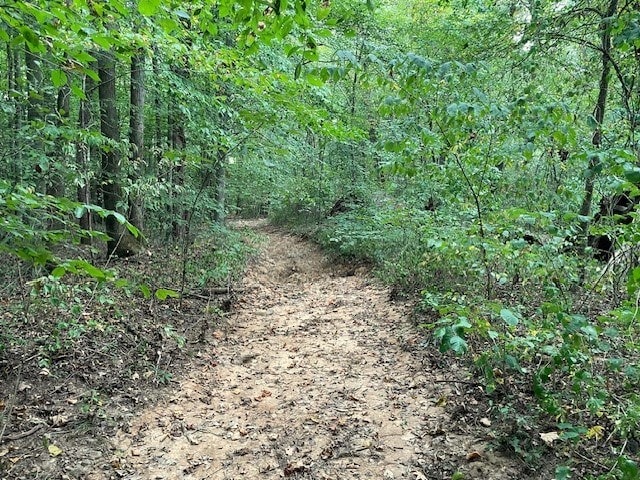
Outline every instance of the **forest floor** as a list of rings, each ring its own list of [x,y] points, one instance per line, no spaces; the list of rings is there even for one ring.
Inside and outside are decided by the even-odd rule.
[[[446,412],[446,404],[468,401],[450,380],[453,372],[433,370],[417,346],[419,341],[406,306],[390,303],[388,291],[376,284],[364,269],[333,264],[312,244],[259,223],[251,225],[269,237],[260,254],[248,268],[244,281],[245,292],[223,331],[214,332],[211,348],[167,399],[135,416],[116,438],[122,468],[131,479],[262,479],[297,478],[330,479],[421,479],[449,478],[458,471],[467,479],[518,479],[513,462],[491,452],[488,445],[489,424],[470,425]]]
[[[63,453],[50,448],[32,461],[66,463],[65,474],[41,473],[34,477],[0,472],[0,478],[169,479],[413,479],[501,480],[530,478],[523,463],[495,451],[490,416],[483,412],[482,391],[455,363],[445,362],[423,344],[424,338],[411,320],[411,306],[390,301],[388,292],[365,269],[332,261],[310,242],[270,226],[264,221],[244,221],[240,226],[257,231],[265,237],[258,255],[250,261],[235,305],[224,321],[206,332],[206,337],[182,369],[183,374],[158,393],[150,392],[140,406],[131,405],[115,413],[119,403],[112,404],[109,415],[118,421],[107,441],[95,446],[96,430],[74,431],[73,442],[67,437]],[[0,460],[24,458],[29,454],[20,449],[34,446],[14,433],[14,441],[0,443]]]

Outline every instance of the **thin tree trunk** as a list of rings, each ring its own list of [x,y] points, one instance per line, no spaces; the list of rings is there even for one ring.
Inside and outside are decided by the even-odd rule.
[[[98,54],[98,71],[100,79],[99,92],[101,131],[104,138],[109,141],[115,143],[120,141],[119,121],[116,102],[115,59],[112,52],[103,51]],[[101,181],[103,202],[103,207],[108,210],[117,211],[121,195],[119,180],[120,171],[119,166],[119,155],[118,148],[113,145],[109,145],[102,149],[101,157],[102,165],[102,177]],[[120,241],[121,228],[117,220],[113,215],[109,215],[105,220],[106,233],[110,238],[107,245],[109,254],[114,253]]]
[[[131,58],[130,104],[129,140],[131,149],[130,156],[131,167],[133,171],[143,171],[145,163],[144,140],[144,115],[145,93],[144,79],[145,57],[143,52],[140,52]],[[143,226],[143,218],[141,201],[138,195],[130,192],[128,201],[129,209],[129,221],[139,229],[142,230]],[[134,184],[136,179],[132,178]]]
[[[177,108],[174,108],[171,117],[171,124],[170,128],[171,134],[171,147],[176,152],[177,162],[173,169],[172,177],[174,190],[173,200],[174,199],[172,218],[172,235],[176,238],[182,237],[184,232],[184,223],[187,213],[179,199],[177,192],[184,186],[184,151],[186,147],[186,140],[184,126],[184,118],[179,112]]]
[[[157,49],[154,49],[154,54],[152,58],[152,68],[156,87],[155,91],[154,100],[155,127],[154,138],[154,157],[156,168],[162,157],[163,144],[162,125],[162,100],[160,86],[160,72]]]
[[[52,158],[53,162],[50,165],[48,171],[47,194],[58,197],[64,196],[65,192],[65,185],[63,175],[63,169],[68,164],[68,160],[66,156],[66,142],[60,134],[56,140],[56,148]],[[59,128],[65,126],[68,122],[70,114],[70,90],[68,86],[59,88],[56,103],[57,125]]]
[[[7,96],[13,109],[12,115],[8,117],[7,127],[10,132],[10,152],[16,161],[10,163],[10,175],[13,181],[17,181],[21,180],[22,176],[20,169],[21,162],[19,155],[21,150],[18,143],[19,133],[22,124],[20,103],[17,99],[19,71],[19,57],[14,51],[10,43],[7,43],[6,47],[7,63]]]
[[[89,170],[90,160],[90,149],[87,143],[81,137],[76,143],[76,163],[79,173],[81,179],[80,184],[77,188],[77,198],[80,203],[85,204],[91,204],[90,174]],[[93,88],[93,81],[90,76],[85,75],[83,79],[83,90],[85,98],[80,101],[78,117],[78,127],[81,132],[86,130],[89,126],[91,122],[91,96]],[[93,219],[90,211],[86,211],[79,220],[80,227],[84,230],[88,231],[93,229]],[[91,238],[87,236],[81,239],[81,244],[91,244]]]
[[[596,124],[592,139],[592,145],[597,149],[601,147],[602,141],[602,126],[604,119],[610,79],[611,67],[611,61],[610,57],[611,47],[611,30],[612,22],[608,21],[615,14],[618,4],[618,0],[611,0],[605,14],[603,15],[600,26],[601,38],[601,60],[602,64],[598,96],[594,112],[594,117]],[[585,181],[585,195],[579,213],[582,217],[588,217],[591,211],[593,200],[593,193],[595,181],[595,171],[599,161],[597,155],[592,155],[589,160],[587,175]],[[585,220],[581,222],[581,227],[585,248],[589,222]]]
[[[30,126],[36,126],[43,121],[43,93],[42,89],[43,79],[43,75],[40,63],[37,56],[30,52],[27,47],[25,51],[25,61],[28,99],[27,102],[27,121]],[[37,175],[37,180],[38,190],[42,192],[46,192],[46,179],[42,172],[47,168],[42,159],[44,156],[44,147],[39,135],[34,133],[30,144],[31,148],[41,159],[33,167]]]
[[[223,226],[225,222],[225,209],[226,187],[226,173],[225,164],[226,154],[222,149],[218,149],[217,160],[215,165],[216,193],[216,209],[214,215],[214,222]]]
[[[188,218],[188,211],[180,200],[178,193],[182,188],[184,184],[185,168],[185,154],[186,144],[185,119],[179,108],[179,105],[173,103],[169,110],[169,137],[171,148],[175,151],[176,163],[172,170],[173,204],[172,219],[172,234],[174,238],[179,238],[183,236],[185,231],[185,225]],[[172,69],[176,75],[182,78],[188,78],[188,71],[183,67],[177,67],[175,65]],[[186,58],[181,61],[186,64]]]

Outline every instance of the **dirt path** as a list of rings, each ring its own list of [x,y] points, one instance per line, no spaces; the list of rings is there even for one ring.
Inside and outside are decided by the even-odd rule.
[[[465,472],[464,479],[517,479],[510,462],[487,451],[482,425],[473,429],[475,433],[449,432],[451,419],[442,406],[452,394],[449,384],[432,382],[444,373],[425,371],[418,354],[406,345],[412,331],[406,320],[407,312],[388,301],[388,293],[363,273],[333,266],[313,245],[257,222],[252,226],[269,236],[261,254],[249,267],[245,282],[246,290],[225,332],[215,332],[214,350],[201,354],[189,376],[183,379],[172,397],[139,415],[114,440],[119,452],[119,470],[129,479],[274,479],[286,478],[331,479],[421,479],[450,478],[455,471]]]

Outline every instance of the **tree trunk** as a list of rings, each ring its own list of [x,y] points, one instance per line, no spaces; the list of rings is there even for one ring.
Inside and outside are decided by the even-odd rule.
[[[169,121],[170,141],[171,147],[176,153],[176,163],[172,170],[173,201],[172,216],[172,235],[176,238],[182,237],[184,233],[184,223],[187,213],[179,198],[178,192],[181,190],[184,184],[184,151],[186,147],[186,140],[184,126],[184,119],[177,107],[173,107],[170,114]]]
[[[7,61],[7,96],[13,109],[12,113],[8,118],[8,122],[7,126],[9,131],[10,145],[10,152],[16,161],[10,163],[9,170],[10,178],[15,181],[21,181],[23,173],[20,167],[22,163],[21,158],[21,154],[22,150],[18,142],[19,135],[19,131],[22,125],[22,106],[17,97],[19,86],[18,80],[20,67],[19,58],[10,43],[7,43],[6,49]]]
[[[103,137],[111,143],[116,143],[120,141],[119,121],[117,107],[115,72],[115,59],[112,52],[103,51],[98,54],[98,71],[100,79],[99,94],[101,130]],[[119,181],[120,170],[119,165],[119,153],[117,145],[106,145],[101,151],[102,174],[101,183],[103,202],[103,207],[108,210],[117,211],[119,202],[121,198],[121,191]],[[109,215],[105,220],[106,233],[110,238],[107,245],[109,254],[113,254],[121,240],[121,227],[114,215]]]
[[[76,143],[76,163],[80,177],[80,183],[77,189],[77,199],[81,204],[91,204],[90,186],[91,182],[89,169],[90,161],[90,149],[87,143],[81,137]],[[91,119],[91,97],[94,85],[93,81],[90,76],[85,75],[83,79],[83,90],[85,98],[80,101],[78,117],[78,127],[80,131],[86,131],[90,125]],[[82,229],[87,231],[93,229],[93,219],[90,211],[86,211],[79,220],[79,224]],[[91,237],[82,237],[81,244],[91,244]]]
[[[42,89],[43,77],[41,66],[36,55],[30,52],[27,47],[25,50],[25,61],[28,99],[27,104],[27,121],[31,127],[37,127],[39,123],[43,123],[43,93]],[[33,151],[39,158],[33,168],[36,174],[38,190],[42,192],[46,192],[46,179],[43,173],[47,167],[44,157],[43,144],[35,129],[32,132],[32,139],[30,142],[30,146]]]
[[[225,164],[226,154],[222,149],[218,149],[217,159],[214,173],[216,181],[216,209],[214,215],[214,222],[223,226],[225,222],[225,208],[226,186],[226,182],[225,175],[226,177]]]
[[[145,93],[144,78],[145,58],[143,52],[139,52],[131,58],[130,105],[130,114],[129,139],[131,151],[130,156],[131,167],[134,172],[144,170],[145,161],[144,142],[144,115]],[[142,230],[143,226],[143,218],[141,201],[139,197],[136,193],[131,192],[128,199],[129,213],[129,221],[139,229]],[[135,183],[136,178],[132,178],[132,183]]]
[[[185,165],[186,133],[185,135],[185,119],[178,105],[179,99],[175,99],[169,108],[169,113],[168,128],[170,145],[175,154],[176,162],[172,169],[171,178],[173,190],[172,201],[172,237],[179,238],[185,234],[185,226],[188,216],[188,212],[184,206],[178,194],[184,185]],[[188,71],[182,66],[173,66],[172,70],[177,77],[188,78]],[[181,63],[186,64],[186,59],[182,59]]]
[[[601,147],[602,141],[602,125],[604,118],[610,78],[611,68],[611,60],[610,56],[611,48],[611,32],[612,22],[608,21],[615,14],[618,4],[618,0],[611,0],[606,11],[602,17],[600,25],[601,47],[601,61],[602,65],[599,86],[599,91],[594,113],[594,117],[596,124],[592,139],[592,145],[597,149]],[[585,195],[579,212],[580,216],[589,217],[593,201],[593,193],[596,173],[595,171],[600,159],[595,155],[592,155],[589,160],[589,164],[585,181]],[[585,248],[588,231],[589,221],[581,221],[581,227]]]
[[[152,63],[153,75],[155,82],[154,107],[155,120],[154,145],[154,158],[156,167],[159,164],[162,157],[163,148],[162,121],[162,102],[160,84],[160,70],[157,49],[154,49],[154,54],[152,58]]]
[[[52,196],[61,197],[65,195],[64,169],[68,162],[66,155],[66,142],[60,133],[56,140],[56,146],[54,154],[51,159],[52,161],[49,166],[48,172],[47,189],[47,193]],[[68,125],[70,105],[70,90],[68,86],[64,86],[59,89],[56,101],[56,123],[59,128]]]

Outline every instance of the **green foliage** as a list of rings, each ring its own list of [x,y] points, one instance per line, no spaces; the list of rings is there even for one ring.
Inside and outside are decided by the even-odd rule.
[[[225,228],[215,224],[203,234],[195,247],[196,255],[190,259],[187,266],[189,279],[189,283],[201,288],[216,287],[228,287],[238,280],[242,273],[247,260],[255,251],[255,246],[245,237],[246,233]]]
[[[81,259],[61,260],[54,252],[56,246],[67,244],[76,244],[83,238],[107,239],[103,232],[82,230],[74,219],[80,217],[87,211],[91,211],[103,218],[113,216],[133,234],[139,235],[138,229],[126,221],[125,217],[116,212],[109,211],[94,205],[85,205],[62,198],[57,198],[35,192],[30,188],[23,187],[0,180],[0,252],[7,253],[37,266],[54,265],[52,275],[58,278],[69,272],[75,274],[82,273],[98,280],[105,280],[109,278],[109,273]]]
[[[613,194],[639,197],[637,56],[638,16],[633,3],[606,2],[582,8],[571,3],[545,1],[529,4],[403,0],[397,2],[219,1],[194,3],[140,0],[133,9],[125,2],[55,1],[14,3],[0,11],[1,66],[7,66],[0,98],[0,158],[10,160],[0,166],[0,252],[37,266],[31,289],[56,308],[74,313],[55,320],[42,349],[54,356],[98,326],[80,320],[80,305],[88,292],[67,282],[69,273],[87,277],[106,304],[113,285],[150,302],[178,297],[176,279],[182,272],[187,288],[226,287],[236,278],[252,249],[238,234],[209,224],[227,211],[243,216],[262,215],[312,234],[325,248],[350,260],[371,263],[382,280],[411,295],[419,295],[425,329],[440,352],[466,358],[503,415],[517,427],[506,443],[532,463],[539,454],[520,433],[528,420],[554,423],[566,448],[600,442],[602,433],[625,444],[638,428],[640,403],[633,389],[640,377],[637,343],[640,278],[636,252],[640,234],[635,212],[609,216],[605,200]],[[104,51],[115,53],[118,73],[128,72],[134,54],[153,59],[145,85],[152,101],[144,107],[145,149],[121,160],[121,178],[105,178],[99,154],[133,150],[126,137],[105,139],[93,124],[76,128],[74,115],[84,104],[97,120],[99,108],[87,83],[100,81],[94,61]],[[144,272],[126,282],[87,261],[76,248],[83,239],[107,240],[97,229],[81,229],[75,221],[89,212],[99,220],[114,219],[137,238],[140,232],[121,214],[137,202],[143,212],[146,238],[183,240],[183,272],[172,264],[166,279],[144,278]],[[101,193],[113,181],[123,190],[116,212],[64,199],[79,187]],[[608,266],[594,260],[587,236],[616,239],[618,254]],[[617,478],[636,478],[638,465],[614,448],[609,472]],[[536,403],[529,418],[518,413],[511,403],[527,395]],[[122,74],[117,102],[122,118],[130,106]],[[575,472],[571,463],[556,468],[556,478],[570,478]],[[163,334],[182,349],[180,335],[167,324]],[[19,335],[0,331],[0,351]],[[157,365],[154,379],[167,384],[172,376]],[[67,97],[71,112],[60,111],[55,100]]]

